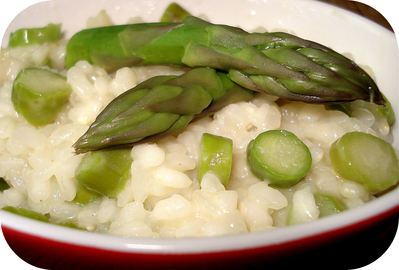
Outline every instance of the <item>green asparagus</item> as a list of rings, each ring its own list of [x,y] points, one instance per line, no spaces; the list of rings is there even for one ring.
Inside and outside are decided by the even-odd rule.
[[[19,72],[13,84],[12,95],[12,102],[16,111],[24,116],[25,119],[31,124],[35,126],[42,126],[54,122],[67,103],[72,90],[64,77],[56,73],[46,69],[33,67],[23,69]]]
[[[62,36],[61,31],[61,24],[48,24],[47,26],[38,28],[22,28],[15,31],[10,34],[9,42],[8,47],[15,47],[31,45],[36,44],[42,44],[48,42],[55,42],[59,40]]]
[[[252,172],[262,180],[269,180],[272,186],[284,188],[289,187],[297,183],[306,175],[310,168],[312,163],[312,159],[311,154],[307,146],[294,134],[285,130],[270,130],[260,134],[253,140],[249,144],[247,148],[247,160]]]
[[[85,204],[96,199],[96,194],[112,197],[116,197],[120,191],[124,188],[126,182],[129,177],[132,160],[129,149],[109,149],[105,150],[92,152],[86,154],[76,169],[75,177],[83,188],[80,189],[75,200],[78,204]]]
[[[47,214],[44,215],[32,210],[27,209],[19,207],[18,207],[7,206],[2,208],[2,210],[21,216],[25,217],[39,221],[70,228],[81,230],[84,230],[81,228],[74,222],[72,220],[64,222],[54,222],[50,220],[50,216]]]
[[[180,76],[157,76],[150,79],[125,92],[116,98],[101,112],[85,134],[74,144],[77,154],[118,145],[131,145],[135,143],[152,140],[179,132],[184,128],[195,118],[202,117],[232,102],[247,101],[253,97],[253,92],[242,88],[230,81],[225,74],[209,68],[199,68],[191,70]]]
[[[10,188],[10,186],[9,185],[3,177],[0,177],[0,192],[1,192]]]
[[[372,113],[377,121],[381,119],[385,119],[388,125],[392,127],[396,120],[396,118],[392,106],[389,100],[384,96],[385,102],[385,106],[374,104],[376,103],[370,103],[363,100],[358,100],[351,102],[346,103],[328,104],[325,105],[327,109],[334,110],[338,110],[343,112],[352,118],[353,112],[359,109],[366,109]]]
[[[181,22],[185,17],[190,15],[185,9],[178,4],[176,3],[171,3],[166,9],[163,14],[160,21],[163,22]]]
[[[212,172],[218,177],[222,184],[226,187],[230,178],[233,157],[232,148],[233,144],[231,139],[214,135],[205,132],[202,136],[201,156],[201,160],[198,177],[200,181],[207,172]]]
[[[2,210],[12,213],[22,216],[30,218],[36,220],[44,222],[49,222],[49,216],[47,215],[43,215],[35,211],[22,208],[15,207],[9,206],[5,206],[7,207],[3,207]]]
[[[98,193],[88,189],[83,185],[79,183],[74,200],[72,201],[75,203],[82,206],[86,205],[99,199],[103,196],[102,195]]]
[[[372,193],[378,193],[386,190],[395,185],[399,182],[399,163],[394,149],[389,143],[373,135],[361,132],[352,132],[344,134],[341,138],[334,142],[330,149],[329,153],[332,165],[335,171],[342,177],[349,180],[358,182],[364,185],[367,190]]]
[[[320,213],[319,217],[323,217],[339,213],[345,210],[346,208],[345,204],[340,200],[337,198],[333,196],[324,194],[316,193],[315,195],[314,193],[314,198],[320,212]]]
[[[335,102],[345,102],[359,99],[381,104],[386,104],[378,88],[369,75],[352,61],[327,47],[311,41],[305,40],[290,34],[280,32],[270,33],[249,33],[239,28],[223,25],[213,24],[192,16],[186,16],[181,23],[147,23],[113,26],[83,30],[72,37],[67,45],[66,66],[70,67],[80,60],[86,60],[110,71],[126,65],[150,65],[154,64],[181,65],[192,67],[211,67],[227,72],[230,79],[242,86],[251,90],[275,95],[286,99],[316,103]]]

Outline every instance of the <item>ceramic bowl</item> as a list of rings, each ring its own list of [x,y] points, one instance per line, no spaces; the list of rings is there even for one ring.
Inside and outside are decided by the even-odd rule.
[[[161,239],[129,238],[85,232],[39,222],[1,211],[0,216],[4,235],[11,248],[22,258],[35,265],[47,268],[61,268],[69,269],[84,266],[102,268],[114,267],[145,268],[224,268],[243,269],[252,267],[262,269],[266,266],[276,264],[283,266],[292,265],[297,267],[303,264],[310,266],[320,259],[324,260],[324,266],[334,266],[342,268],[357,267],[370,263],[381,255],[388,247],[394,237],[398,223],[399,201],[399,187],[383,196],[358,208],[309,223],[264,232],[205,238]],[[205,15],[212,22],[239,26],[247,30],[252,30],[260,26],[269,31],[283,30],[326,45],[342,53],[350,53],[356,62],[372,67],[378,85],[391,102],[396,112],[399,111],[398,50],[394,33],[362,17],[348,11],[318,1],[296,0],[196,0],[184,1],[178,1],[194,15]],[[104,8],[116,24],[123,23],[130,17],[140,16],[146,21],[157,21],[170,0],[148,0],[144,1],[112,0],[51,0],[31,6],[18,15],[11,23],[2,42],[6,47],[9,33],[19,28],[41,26],[50,22],[61,23],[67,38],[84,27],[87,18],[96,14]],[[393,129],[395,147],[399,150],[398,124]]]

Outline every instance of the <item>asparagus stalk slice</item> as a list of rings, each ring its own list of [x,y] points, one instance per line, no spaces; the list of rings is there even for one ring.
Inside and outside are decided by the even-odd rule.
[[[88,190],[81,190],[78,198],[75,198],[78,203],[84,204],[89,202],[93,199],[95,199],[94,192],[109,197],[116,197],[123,188],[130,174],[130,168],[132,161],[130,154],[130,149],[113,149],[111,150],[105,150],[87,153],[83,158],[81,162],[78,166],[75,173],[75,177],[82,186]],[[92,193],[88,192],[88,191],[92,191]]]
[[[325,104],[326,108],[332,110],[339,110],[352,117],[354,112],[358,109],[366,109],[372,113],[377,121],[381,119],[385,119],[389,126],[393,126],[396,120],[395,114],[391,104],[389,100],[384,96],[385,102],[385,106],[379,105],[361,100],[357,100],[352,102],[336,104]]]
[[[190,122],[195,118],[202,117],[232,102],[247,101],[254,97],[252,92],[240,87],[229,80],[226,75],[209,68],[199,68],[191,70],[180,76],[159,76],[151,78],[117,97],[102,111],[88,130],[74,145],[76,152],[80,153],[120,145],[131,145],[135,143],[152,140],[180,132]]]
[[[10,188],[9,184],[7,183],[3,177],[0,177],[0,192],[1,192]]]
[[[342,177],[352,181],[355,181],[364,185],[369,192],[376,193],[384,191],[398,183],[399,179],[399,163],[395,151],[391,145],[385,141],[373,135],[361,132],[351,132],[346,134],[332,144],[329,153],[332,165],[335,171]]]
[[[223,25],[213,24],[192,16],[186,16],[181,23],[146,23],[114,26],[84,30],[74,35],[67,44],[66,65],[68,68],[81,59],[101,66],[110,71],[126,65],[149,65],[153,64],[182,65],[193,67],[210,67],[226,71],[231,80],[244,87],[256,91],[276,95],[285,99],[316,103],[353,101],[359,99],[368,101],[383,105],[385,102],[378,88],[369,75],[352,61],[327,47],[286,33],[277,32],[271,33],[249,33],[239,28]]]
[[[201,161],[199,171],[199,180],[201,181],[204,175],[208,172],[212,172],[218,177],[222,184],[226,187],[230,178],[231,171],[232,165],[232,141],[231,139],[206,133],[202,134]]]
[[[47,26],[38,28],[22,28],[15,31],[10,34],[8,47],[14,47],[31,45],[36,44],[42,44],[48,42],[54,42],[58,41],[61,37],[61,24],[48,24]]]
[[[323,217],[339,213],[347,209],[344,203],[337,198],[333,196],[329,195],[316,193],[315,195],[314,193],[314,198],[320,212],[320,213],[319,217]]]
[[[2,210],[21,216],[25,217],[39,221],[49,223],[56,225],[67,227],[75,229],[83,230],[83,229],[76,225],[73,221],[63,222],[53,222],[50,220],[50,216],[48,214],[44,215],[32,210],[27,209],[18,207],[7,206],[2,208]]]
[[[79,184],[77,188],[77,191],[74,199],[73,202],[79,205],[83,206],[95,201],[101,198],[102,197],[101,194],[98,193],[88,189],[84,186],[81,184]]]
[[[49,222],[49,216],[47,215],[43,215],[37,212],[30,210],[27,209],[14,207],[10,206],[5,206],[7,207],[3,207],[2,210],[15,214],[26,217],[36,220],[44,222]]]
[[[42,126],[54,122],[67,103],[72,90],[64,77],[47,69],[37,68],[26,68],[19,72],[13,84],[12,95],[12,102],[16,111],[22,114],[29,123],[35,126]]]
[[[163,22],[181,22],[185,17],[190,15],[185,9],[178,4],[176,3],[171,3],[166,9],[163,14],[160,21]]]
[[[301,180],[309,170],[312,162],[312,158],[308,147],[297,137],[291,132],[284,130],[270,130],[260,134],[253,140],[249,144],[247,148],[247,160],[252,172],[262,180],[268,179],[272,186],[281,187],[283,188],[292,186]]]

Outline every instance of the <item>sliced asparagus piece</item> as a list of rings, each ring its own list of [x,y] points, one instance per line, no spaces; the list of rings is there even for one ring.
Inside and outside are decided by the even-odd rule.
[[[83,30],[72,37],[67,45],[66,62],[68,68],[80,60],[86,60],[110,70],[127,65],[149,65],[153,64],[184,65],[191,67],[210,67],[226,71],[231,79],[242,86],[255,91],[264,92],[287,99],[316,103],[352,101],[359,99],[373,102],[381,105],[385,103],[380,91],[369,75],[352,61],[327,47],[286,33],[277,32],[271,33],[249,33],[239,28],[223,25],[213,24],[192,16],[186,16],[181,23],[146,23],[114,26]]]
[[[83,158],[81,162],[78,166],[75,172],[75,177],[81,185],[82,185],[88,190],[110,197],[116,197],[120,191],[124,188],[126,182],[130,174],[130,167],[133,159],[130,156],[130,149],[113,149],[111,150],[104,150],[87,153]],[[83,197],[77,198],[82,204],[93,198],[91,196],[87,197],[87,191]]]
[[[272,186],[281,187],[289,187],[300,181],[306,174],[309,170],[312,162],[312,158],[308,147],[297,137],[291,132],[284,130],[271,130],[262,133],[249,143],[247,150],[247,160],[252,172],[262,180],[268,179]]]
[[[38,28],[22,28],[15,31],[10,34],[8,47],[14,47],[31,45],[36,44],[42,44],[48,42],[54,42],[58,41],[61,37],[61,24],[48,24],[47,26]]]
[[[326,104],[326,108],[333,110],[338,110],[343,112],[349,116],[353,116],[353,112],[358,109],[362,109],[362,108],[366,109],[372,113],[377,121],[380,119],[385,119],[389,126],[393,126],[396,120],[395,114],[391,104],[389,100],[384,96],[385,104],[384,106],[371,103],[362,100],[358,100],[351,102],[346,103],[330,104]]]
[[[320,213],[319,217],[323,217],[339,213],[347,209],[344,203],[337,198],[333,196],[324,194],[316,193],[314,196],[317,207],[318,206]]]
[[[12,102],[16,111],[24,116],[25,119],[31,124],[35,126],[39,126],[48,124],[54,122],[67,103],[72,90],[64,77],[47,69],[37,68],[32,67],[21,70],[14,81],[12,92]]]
[[[230,178],[233,157],[232,156],[232,148],[233,144],[231,139],[206,133],[202,134],[201,159],[198,178],[199,177],[200,182],[207,172],[212,172],[218,177],[222,184],[226,187]]]
[[[190,122],[195,118],[202,117],[232,102],[247,101],[253,97],[253,93],[236,85],[229,80],[226,75],[209,68],[198,68],[191,70],[180,76],[158,76],[150,79],[125,92],[112,101],[100,114],[88,130],[74,145],[76,152],[80,153],[120,145],[131,145],[135,143],[152,140],[179,132]]]
[[[10,188],[9,184],[7,183],[3,177],[0,177],[0,192],[1,192]]]
[[[61,222],[54,222],[50,220],[50,216],[48,214],[44,215],[32,210],[27,209],[18,207],[7,206],[2,208],[2,210],[21,216],[25,217],[39,221],[49,223],[60,226],[76,229],[83,230],[83,229],[76,225],[73,221]]]
[[[76,195],[73,201],[75,203],[82,206],[86,205],[99,199],[103,196],[102,195],[98,193],[88,189],[83,185],[79,183],[77,190]]]
[[[181,22],[185,17],[190,15],[185,9],[178,4],[176,3],[171,3],[166,9],[161,17],[161,22]]]
[[[351,132],[346,134],[332,144],[329,152],[332,165],[335,171],[341,176],[349,180],[358,182],[364,185],[369,192],[374,193],[382,192],[398,183],[399,179],[399,163],[395,151],[391,145],[385,141],[373,135],[361,132]]]
[[[47,215],[43,215],[37,212],[30,210],[27,209],[14,207],[10,206],[5,206],[7,207],[3,207],[2,210],[12,213],[22,216],[30,218],[36,220],[44,222],[49,222],[49,216]]]

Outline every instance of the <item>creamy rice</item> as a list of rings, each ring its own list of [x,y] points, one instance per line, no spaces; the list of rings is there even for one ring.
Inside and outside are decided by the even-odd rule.
[[[72,145],[87,129],[99,113],[113,98],[142,81],[155,75],[182,74],[180,70],[164,67],[146,67],[122,68],[111,74],[82,60],[67,71],[64,70],[65,41],[54,44],[2,50],[0,56],[0,174],[8,181],[12,188],[0,193],[0,207],[6,206],[23,207],[51,216],[52,221],[73,221],[87,230],[127,236],[166,237],[208,236],[268,230],[286,225],[287,207],[291,203],[299,223],[308,222],[318,219],[320,214],[312,194],[318,192],[335,196],[344,202],[348,208],[355,208],[373,199],[362,185],[340,178],[331,167],[328,152],[331,144],[345,133],[360,130],[389,140],[389,126],[385,119],[376,119],[370,111],[363,109],[354,112],[354,117],[350,117],[339,111],[326,110],[323,105],[314,105],[295,102],[281,103],[271,96],[259,95],[249,102],[243,102],[229,105],[213,115],[190,124],[185,131],[175,137],[169,137],[155,143],[145,143],[134,146],[131,151],[132,158],[131,175],[125,187],[116,199],[104,198],[84,206],[79,206],[71,202],[76,194],[77,182],[73,174],[83,155],[75,155]],[[249,142],[262,132],[274,129],[284,129],[294,132],[309,148],[313,158],[311,170],[301,182],[289,189],[280,190],[273,188],[253,175],[247,166],[246,149]],[[11,102],[12,81],[23,67],[44,64],[50,58],[53,67],[65,75],[73,91],[68,105],[55,123],[36,128],[28,124],[24,118],[16,113]],[[200,159],[200,140],[204,132],[227,137],[233,140],[233,166],[231,178],[226,189],[215,175],[207,173],[199,185],[197,175]],[[98,19],[93,18],[90,24],[99,24]],[[103,23],[108,23],[107,18],[103,18]]]

